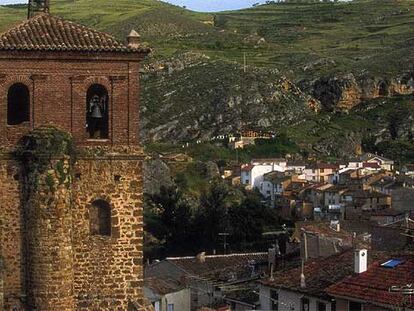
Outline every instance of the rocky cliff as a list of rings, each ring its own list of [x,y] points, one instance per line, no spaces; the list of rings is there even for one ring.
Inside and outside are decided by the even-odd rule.
[[[398,95],[406,95],[414,93],[414,70],[410,70],[396,76],[391,76],[379,77],[373,76],[367,73],[363,73],[357,76],[351,73],[346,75],[338,76],[323,77],[309,82],[302,82],[305,91],[313,95],[322,105],[328,111],[332,111],[337,109],[342,110],[349,110],[358,105],[362,102],[368,100],[383,97],[390,97]]]
[[[276,69],[264,69],[252,67],[244,67],[238,64],[225,61],[214,60],[200,54],[187,54],[162,62],[153,62],[144,69],[142,81],[143,88],[142,105],[142,126],[141,131],[144,141],[155,141],[166,140],[170,142],[176,142],[202,139],[208,139],[213,136],[230,133],[245,128],[256,128],[277,130],[290,125],[303,122],[307,116],[315,114],[319,109],[319,102],[310,96],[304,93]]]

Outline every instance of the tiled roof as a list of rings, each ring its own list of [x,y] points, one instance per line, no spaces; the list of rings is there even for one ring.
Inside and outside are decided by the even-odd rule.
[[[339,282],[329,287],[327,291],[330,295],[344,297],[356,300],[362,300],[379,305],[385,305],[402,306],[404,299],[403,295],[400,293],[389,292],[390,286],[404,286],[408,284],[412,284],[414,279],[414,256],[410,255],[406,255],[401,257],[391,257],[403,260],[402,263],[394,268],[385,268],[380,264],[388,260],[378,261],[369,266],[368,270],[362,274],[350,276]],[[414,302],[407,298],[408,307],[414,307]]]
[[[304,271],[306,287],[302,288],[300,284],[301,267],[294,268],[274,275],[274,281],[266,280],[261,280],[260,283],[273,288],[282,288],[302,293],[316,297],[326,298],[325,288],[341,280],[348,275],[353,273],[353,250],[349,250],[339,254],[324,258],[320,258],[308,261],[304,267]]]
[[[180,268],[190,274],[213,279],[220,279],[222,274],[226,279],[228,273],[236,273],[237,277],[246,272],[250,275],[251,274],[251,270],[250,266],[256,264],[262,264],[267,263],[268,257],[268,253],[247,253],[245,254],[213,255],[205,255],[205,262],[201,262],[195,257],[183,257],[167,258],[167,260]]]
[[[247,172],[251,171],[254,167],[254,165],[250,164],[242,166],[241,171]]]
[[[331,291],[327,292],[327,288],[335,288],[336,284],[341,283],[346,277],[354,275],[354,265],[353,250],[349,249],[344,252],[327,257],[314,259],[307,261],[304,266],[304,272],[306,285],[303,289],[300,285],[301,266],[296,268],[274,274],[274,281],[266,280],[258,281],[262,284],[274,288],[282,288],[288,290],[305,294],[323,299],[330,299],[329,295],[334,294]],[[368,256],[368,263],[380,260],[383,262],[390,256],[383,252],[370,252]],[[362,288],[358,289],[363,292]],[[401,284],[397,282],[395,285]]]
[[[149,277],[144,279],[144,286],[149,288],[154,292],[159,295],[165,295],[171,293],[176,292],[184,288],[185,287],[181,284],[172,279],[163,279],[155,277]]]
[[[389,195],[381,193],[376,191],[362,190],[350,190],[344,193],[346,194],[343,195],[351,196],[355,199],[360,198],[382,198],[389,197]]]
[[[49,14],[40,14],[10,29],[5,32],[0,34],[0,50],[48,51],[93,51],[144,52],[148,52],[148,49],[142,48],[131,48],[120,42],[109,34],[103,33]]]
[[[308,233],[312,233],[320,236],[332,238],[336,238],[344,240],[351,241],[352,239],[352,233],[347,232],[346,230],[340,229],[340,231],[339,232],[335,230],[331,227],[329,222],[318,222],[314,221],[316,222],[297,222],[296,228],[300,230],[304,230]]]

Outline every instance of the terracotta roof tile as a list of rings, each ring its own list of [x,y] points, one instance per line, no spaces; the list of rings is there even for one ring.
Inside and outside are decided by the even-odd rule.
[[[301,288],[300,283],[301,267],[296,268],[274,274],[274,281],[266,280],[261,280],[260,283],[267,286],[275,288],[283,288],[298,292],[304,293],[315,297],[326,298],[325,288],[341,280],[348,275],[352,274],[353,270],[353,250],[347,250],[345,252],[328,257],[315,259],[306,262],[304,269],[306,280],[306,288]]]
[[[374,304],[400,306],[404,303],[404,298],[402,294],[398,293],[389,292],[390,286],[404,286],[408,284],[412,284],[414,279],[414,256],[410,255],[404,255],[399,257],[392,257],[387,259],[397,258],[403,261],[401,264],[393,268],[386,268],[381,266],[381,263],[385,262],[386,260],[376,262],[369,267],[367,271],[361,274],[350,276],[339,282],[329,287],[326,291],[331,295],[335,296],[348,297],[351,299],[367,301]],[[408,307],[414,307],[414,302],[409,302]]]
[[[268,253],[248,253],[244,254],[213,255],[205,255],[205,262],[199,262],[196,257],[185,257],[167,258],[167,260],[189,273],[194,275],[210,277],[226,270],[243,273],[246,269],[250,273],[249,265],[253,263],[258,264],[267,263],[268,257]]]
[[[112,52],[116,51],[123,52],[150,52],[145,48],[141,48],[133,49],[123,44],[112,36],[63,19],[58,17],[47,14],[40,14],[10,29],[5,32],[0,34],[0,50],[48,51],[108,51]]]
[[[379,287],[387,290],[392,285],[400,285],[412,283],[414,271],[414,261],[407,260],[407,258],[414,258],[411,254],[400,255],[390,252],[375,252],[371,251],[368,256],[369,267],[368,272],[357,275],[354,274],[354,265],[353,250],[349,249],[337,254],[323,258],[319,258],[310,260],[305,263],[304,270],[306,281],[306,288],[301,288],[300,283],[301,267],[299,267],[275,273],[273,282],[268,279],[258,281],[262,284],[274,288],[282,288],[324,299],[328,299],[329,295],[335,296],[343,296],[358,299],[367,299],[369,295],[384,294],[381,292],[372,292],[368,295],[364,297],[357,295],[369,292],[374,288]],[[384,268],[379,265],[391,258],[398,258],[406,260],[404,268],[400,267],[401,271],[396,273],[389,269]],[[359,282],[353,282],[360,277],[365,278]],[[353,285],[357,285],[357,289],[353,290]],[[378,269],[382,269],[377,276]],[[376,301],[372,297],[370,301]]]

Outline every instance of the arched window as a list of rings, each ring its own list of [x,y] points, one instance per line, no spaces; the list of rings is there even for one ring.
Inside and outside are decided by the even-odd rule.
[[[95,84],[90,86],[87,92],[86,111],[86,117],[87,131],[90,139],[107,139],[109,134],[108,121],[108,93],[105,87],[99,84]]]
[[[97,200],[92,203],[90,210],[90,233],[93,235],[111,236],[111,209],[110,205],[107,201],[103,200]]]
[[[7,116],[7,125],[16,125],[20,124],[24,122],[30,121],[30,95],[29,90],[27,86],[21,83],[16,83],[9,88],[8,93]]]

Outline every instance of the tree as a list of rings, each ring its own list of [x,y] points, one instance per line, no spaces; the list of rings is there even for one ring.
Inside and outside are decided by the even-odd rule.
[[[150,197],[153,205],[157,210],[158,218],[158,222],[152,218],[152,224],[151,228],[156,232],[152,232],[153,235],[158,238],[163,238],[165,241],[165,247],[166,251],[171,251],[175,252],[179,250],[184,251],[189,240],[192,217],[191,209],[187,201],[183,197],[182,192],[175,186],[169,187],[161,186],[159,194],[155,194]]]

